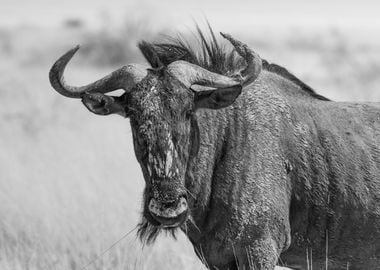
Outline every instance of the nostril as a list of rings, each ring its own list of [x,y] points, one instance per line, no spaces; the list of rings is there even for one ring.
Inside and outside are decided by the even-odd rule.
[[[165,201],[161,203],[164,208],[168,208],[175,207],[177,204],[177,200],[167,200],[169,201]]]
[[[180,198],[177,205],[178,208],[183,208],[181,209],[187,210],[188,206],[187,200],[185,196],[184,196],[180,197]]]

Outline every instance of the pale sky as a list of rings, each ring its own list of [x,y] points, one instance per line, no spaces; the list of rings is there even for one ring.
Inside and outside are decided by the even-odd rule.
[[[280,0],[251,1],[245,0],[195,0],[189,1],[171,0],[61,0],[0,0],[0,26],[34,24],[45,26],[53,26],[58,24],[66,18],[83,18],[95,27],[101,20],[102,14],[107,13],[113,22],[122,22],[126,16],[132,16],[141,21],[147,18],[156,26],[169,25],[188,25],[205,17],[215,26],[221,29],[226,29],[261,26],[265,25],[283,27],[295,25],[309,27],[351,27],[364,28],[380,27],[380,1],[369,0],[361,1],[343,1],[321,0],[317,1],[291,0],[284,1]]]

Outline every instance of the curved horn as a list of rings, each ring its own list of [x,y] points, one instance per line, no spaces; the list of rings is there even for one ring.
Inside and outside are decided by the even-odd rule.
[[[74,98],[81,98],[84,93],[89,92],[107,93],[119,89],[123,89],[127,91],[146,76],[147,72],[144,68],[139,67],[134,64],[124,66],[101,79],[87,85],[78,87],[67,85],[64,79],[63,74],[67,64],[79,49],[79,45],[67,52],[56,61],[50,70],[49,75],[50,82],[53,88],[59,93],[67,97]]]
[[[190,88],[193,84],[199,85],[217,88],[223,88],[230,87],[241,83],[238,80],[222,75],[209,71],[199,66],[182,60],[178,60],[170,64],[167,68],[170,74],[174,75],[177,79],[181,81],[186,87]]]
[[[245,69],[241,71],[240,70],[240,74],[237,74],[242,82],[243,85],[246,85],[252,82],[257,78],[261,71],[262,67],[262,61],[259,55],[253,51],[245,44],[233,38],[231,35],[227,34],[221,32],[222,37],[228,40],[234,47],[239,55],[246,61],[247,65]]]

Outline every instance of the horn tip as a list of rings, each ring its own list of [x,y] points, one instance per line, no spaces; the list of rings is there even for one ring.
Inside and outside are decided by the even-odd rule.
[[[56,61],[51,68],[49,72],[49,79],[50,83],[54,89],[63,95],[69,97],[77,97],[77,93],[70,93],[64,89],[63,74],[65,68],[67,64],[74,55],[79,49],[81,45],[76,45],[76,46],[69,50]]]
[[[80,45],[79,44],[77,45],[65,53],[65,55],[67,55],[71,57],[72,56],[80,49]]]
[[[220,34],[223,38],[227,39],[231,39],[231,35],[230,35],[226,33],[220,32]]]
[[[66,65],[69,61],[76,53],[80,48],[80,45],[76,45],[76,46],[69,50],[62,56],[58,59],[55,65],[57,65],[60,69],[61,67],[62,66],[66,66]]]
[[[77,52],[80,48],[81,47],[80,44],[77,44],[77,45],[70,50],[69,49],[70,54],[73,54]]]

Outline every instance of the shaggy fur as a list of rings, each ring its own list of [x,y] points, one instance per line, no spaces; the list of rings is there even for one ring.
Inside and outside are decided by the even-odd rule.
[[[211,268],[224,269],[234,269],[238,266],[259,269],[273,269],[280,255],[282,262],[295,268],[307,269],[305,251],[313,251],[313,269],[320,269],[325,263],[325,248],[328,240],[329,269],[343,269],[348,263],[351,269],[377,269],[380,264],[380,181],[378,177],[380,173],[380,105],[338,103],[330,101],[316,92],[282,67],[263,60],[263,71],[257,80],[245,89],[233,106],[219,111],[201,110],[195,113],[200,132],[200,150],[198,154],[190,158],[186,176],[186,186],[196,199],[191,201],[194,224],[187,223],[187,234],[200,258],[204,258]],[[212,33],[210,42],[199,30],[200,51],[196,51],[181,39],[162,44],[141,43],[139,47],[153,68],[161,68],[176,60],[185,60],[221,74],[229,75],[240,69],[244,63],[234,52],[221,46]]]
[[[326,262],[326,246],[328,246],[328,270],[345,269],[348,264],[351,270],[380,268],[380,104],[333,102],[319,95],[312,89],[282,67],[264,61],[255,63],[262,66],[260,74],[254,82],[243,87],[241,94],[231,106],[215,109],[197,109],[193,91],[187,88],[167,72],[166,66],[176,60],[184,60],[221,74],[233,75],[245,65],[245,61],[234,52],[220,45],[212,31],[210,40],[198,29],[200,51],[195,50],[180,38],[168,43],[140,43],[140,49],[152,67],[145,78],[119,100],[97,93],[83,94],[83,103],[89,100],[102,113],[103,99],[118,102],[116,109],[124,105],[126,114],[130,117],[136,156],[141,166],[146,184],[144,195],[143,216],[139,232],[142,239],[152,243],[163,227],[149,214],[148,203],[153,194],[159,201],[185,194],[190,210],[190,216],[181,227],[192,243],[197,254],[212,269],[265,269],[272,270],[279,261],[296,269],[323,269]],[[173,168],[175,172],[169,177],[160,176],[166,165],[160,163],[171,150],[173,154]],[[307,265],[306,251],[313,256],[312,265]],[[213,100],[216,106],[219,100]]]

